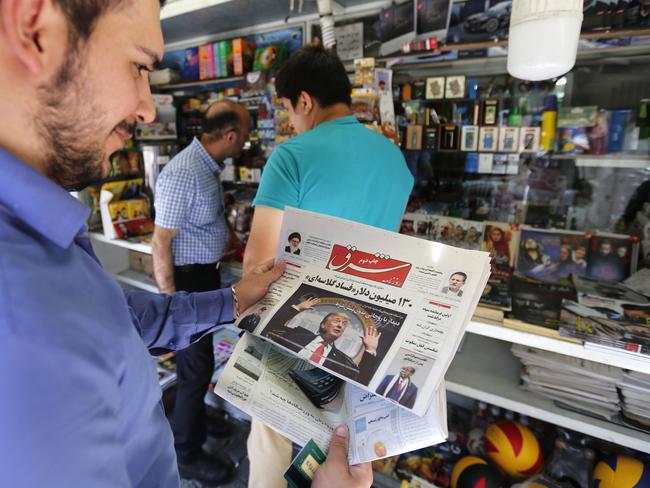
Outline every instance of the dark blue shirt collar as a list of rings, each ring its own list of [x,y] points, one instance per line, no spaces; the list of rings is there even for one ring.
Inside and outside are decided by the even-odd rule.
[[[85,231],[85,226],[90,210],[58,185],[5,150],[0,147],[0,211],[7,211],[23,223],[55,244],[63,248],[69,247],[76,235]]]

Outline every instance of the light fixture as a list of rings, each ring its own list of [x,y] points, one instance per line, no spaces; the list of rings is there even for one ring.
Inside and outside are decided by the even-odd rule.
[[[513,0],[510,22],[507,65],[509,74],[520,79],[534,81],[544,80],[560,76],[571,70],[575,63],[581,26],[583,17],[583,0]]]
[[[327,49],[331,49],[336,45],[335,24],[333,16],[333,9],[332,0],[318,0],[318,11],[320,18],[320,22],[323,46]]]

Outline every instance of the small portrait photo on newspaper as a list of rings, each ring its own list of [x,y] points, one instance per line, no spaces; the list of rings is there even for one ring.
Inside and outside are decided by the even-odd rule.
[[[299,232],[291,232],[287,237],[284,252],[295,255],[301,255],[301,249],[302,237]]]
[[[377,394],[408,408],[413,408],[418,396],[418,390],[424,383],[433,366],[432,360],[403,348],[400,348],[395,356],[394,360],[390,365],[376,390]]]
[[[463,288],[466,284],[468,280],[468,276],[465,272],[459,271],[455,271],[450,274],[447,281],[441,290],[442,293],[447,295],[461,297],[463,296]]]
[[[305,359],[361,384],[368,385],[379,365],[390,348],[407,316],[403,313],[393,311],[383,307],[302,283],[293,294],[278,310],[261,332],[262,336],[297,353]]]

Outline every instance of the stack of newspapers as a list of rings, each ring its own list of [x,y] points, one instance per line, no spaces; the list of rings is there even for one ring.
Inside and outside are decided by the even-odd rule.
[[[519,358],[524,366],[521,377],[523,386],[525,389],[553,400],[560,406],[565,408],[601,418],[611,420],[619,414],[621,409],[616,386],[621,382],[623,371],[619,368],[560,354],[516,344],[512,346],[512,353]]]
[[[622,399],[622,411],[627,420],[646,430],[650,430],[650,403],[648,400],[650,397],[650,375],[638,372],[628,371],[623,374],[622,379],[619,384]]]
[[[489,253],[457,248],[319,214],[286,208],[276,257],[287,262],[286,271],[261,301],[243,313],[236,325],[248,332],[241,338],[215,389],[216,393],[256,419],[302,446],[312,439],[323,449],[327,449],[332,430],[338,425],[346,424],[350,431],[349,461],[353,464],[374,460],[443,442],[447,436],[445,388],[443,378],[455,354],[490,274]]]

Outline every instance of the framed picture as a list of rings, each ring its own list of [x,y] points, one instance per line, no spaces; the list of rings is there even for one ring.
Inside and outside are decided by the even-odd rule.
[[[500,127],[499,138],[498,150],[501,152],[517,152],[519,143],[519,128],[515,127]]]
[[[446,78],[446,83],[445,98],[450,99],[460,98],[464,98],[465,94],[465,76],[450,76]]]
[[[498,135],[499,131],[498,127],[480,127],[479,136],[479,151],[484,152],[496,152],[498,143]]]
[[[422,150],[423,126],[419,125],[410,125],[407,127],[406,138],[406,142],[405,147],[409,150]]]
[[[499,99],[488,99],[483,102],[482,107],[482,118],[481,125],[493,126],[497,125],[498,119],[499,103]]]
[[[439,141],[439,151],[458,151],[460,147],[460,130],[459,126],[451,124],[443,124],[440,126]]]
[[[430,100],[433,99],[444,99],[445,89],[445,77],[430,77],[432,78],[427,78],[426,83],[425,98]]]
[[[540,127],[520,127],[520,133],[519,152],[524,153],[535,153],[539,151],[540,137]]]
[[[461,147],[461,151],[473,152],[478,150],[479,136],[479,126],[462,126]]]

